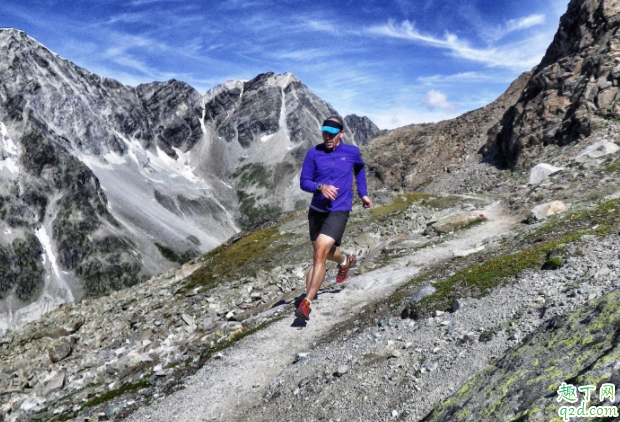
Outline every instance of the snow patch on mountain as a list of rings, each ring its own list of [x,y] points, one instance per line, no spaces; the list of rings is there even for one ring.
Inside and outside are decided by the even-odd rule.
[[[4,123],[0,122],[0,137],[2,149],[0,164],[0,169],[6,169],[12,175],[9,177],[13,177],[21,172],[17,163],[18,159],[18,150],[17,146],[11,138]]]

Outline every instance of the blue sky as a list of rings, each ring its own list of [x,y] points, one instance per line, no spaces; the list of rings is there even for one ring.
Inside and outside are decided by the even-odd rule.
[[[538,64],[557,29],[560,17],[566,10],[569,0],[409,0],[305,1],[235,0],[221,1],[139,0],[3,0],[0,4],[0,26],[21,29],[60,55],[97,74],[113,78],[129,85],[175,78],[184,81],[203,92],[229,79],[250,79],[262,72],[292,73],[343,114],[367,115],[381,128],[389,129],[407,124],[442,120],[488,104],[501,94],[520,73]]]

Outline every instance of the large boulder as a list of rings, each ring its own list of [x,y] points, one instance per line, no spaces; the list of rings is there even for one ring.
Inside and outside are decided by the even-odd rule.
[[[531,223],[541,221],[545,219],[550,216],[560,214],[568,210],[568,208],[564,202],[560,201],[555,201],[543,204],[534,207],[531,211],[528,220]]]
[[[545,163],[542,163],[537,165],[531,169],[528,183],[532,185],[541,183],[544,180],[550,175],[559,171],[563,170],[563,168],[553,166]]]
[[[442,219],[432,225],[432,226],[438,234],[445,234],[456,231],[456,230],[469,224],[479,219],[481,217],[469,215],[457,215]]]
[[[589,160],[594,159],[600,158],[607,155],[615,153],[620,149],[617,145],[611,142],[603,140],[591,145],[585,149],[575,157],[575,162],[584,162]]]

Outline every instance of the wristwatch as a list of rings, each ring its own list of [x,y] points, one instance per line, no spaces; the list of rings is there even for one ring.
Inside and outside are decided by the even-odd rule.
[[[323,186],[323,184],[319,183],[318,185],[317,183],[316,191],[319,192],[322,190]]]

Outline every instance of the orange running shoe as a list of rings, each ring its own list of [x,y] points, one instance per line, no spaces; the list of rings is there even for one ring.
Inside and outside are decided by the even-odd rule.
[[[309,315],[311,311],[310,307],[310,303],[307,299],[303,299],[295,312],[295,317],[304,320],[308,321],[309,319]]]
[[[347,257],[347,261],[345,265],[339,267],[339,270],[336,279],[337,282],[340,283],[344,282],[348,277],[349,270],[357,263],[357,258],[354,256],[350,255]]]

